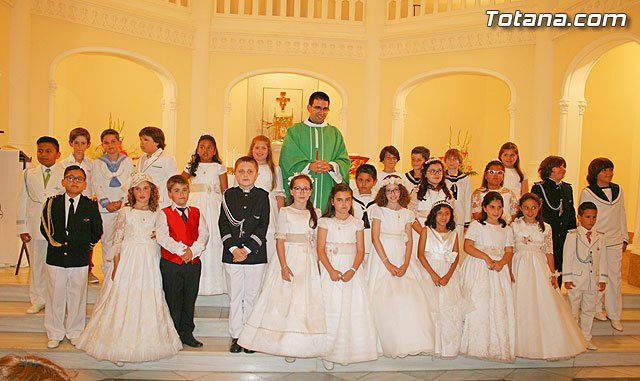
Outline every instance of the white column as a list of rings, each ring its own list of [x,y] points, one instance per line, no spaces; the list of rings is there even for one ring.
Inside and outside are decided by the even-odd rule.
[[[54,122],[55,97],[57,90],[57,84],[52,77],[49,81],[49,115],[48,122],[49,120],[48,133],[51,136],[53,136]]]
[[[223,126],[228,127],[223,129],[222,141],[222,145],[218,145],[218,147],[222,147],[227,150],[229,146],[229,128],[231,128],[229,125],[229,116],[232,110],[231,104],[227,103],[224,107],[223,120]],[[233,163],[223,162],[223,166],[224,165],[228,167],[233,167]]]
[[[207,103],[209,99],[208,89],[209,83],[209,35],[211,19],[212,3],[210,0],[192,0],[191,2],[194,33],[192,59],[191,102],[191,107],[190,120],[191,122],[189,147],[195,146],[198,138],[203,131],[209,131]]]
[[[176,133],[177,111],[177,100],[174,98],[164,98],[161,100],[162,118],[162,129],[165,135],[165,141],[169,143],[166,148],[166,152],[171,155],[175,156],[176,152]]]
[[[380,54],[380,43],[386,17],[385,18],[386,1],[368,1],[365,5],[365,23],[368,36],[363,80],[364,86],[364,92],[366,100],[364,107],[368,110],[386,111],[389,109],[384,109],[380,107],[380,77],[381,73]],[[363,143],[362,150],[366,155],[374,158],[378,148],[379,128],[379,117],[374,117],[367,121],[367,126],[363,126],[362,131],[362,141]]]
[[[407,113],[404,108],[395,108],[392,113],[392,129],[391,144],[397,147],[400,147],[400,150],[402,150],[404,139],[404,126],[407,115]],[[371,148],[375,150],[377,149],[377,145]],[[376,156],[374,151],[372,158]]]
[[[552,109],[554,105],[549,100],[553,98],[553,88],[554,48],[551,28],[543,28],[537,31],[537,41],[534,49],[533,78],[533,125],[528,130],[528,132],[523,131],[518,133],[513,139],[517,142],[524,141],[531,141],[530,160],[526,161],[529,165],[526,169],[530,174],[535,172],[539,164],[544,158],[550,154],[551,131],[552,121]],[[533,168],[531,168],[531,163],[535,163]],[[530,179],[529,184],[533,184],[532,179]],[[536,180],[535,176],[529,176]]]
[[[9,34],[9,67],[8,71],[9,97],[8,144],[15,146],[26,151],[35,144],[30,141],[29,106],[30,69],[31,29],[31,0],[14,1],[11,10],[11,14]]]

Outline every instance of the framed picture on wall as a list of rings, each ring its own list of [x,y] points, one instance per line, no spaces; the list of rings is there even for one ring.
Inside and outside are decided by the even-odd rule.
[[[304,112],[303,89],[263,87],[262,96],[262,133],[272,139],[272,141],[283,141],[286,134],[286,130],[293,124],[301,121],[304,116]]]

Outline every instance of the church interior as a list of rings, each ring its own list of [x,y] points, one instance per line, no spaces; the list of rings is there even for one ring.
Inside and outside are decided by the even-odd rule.
[[[0,0],[0,147],[35,155],[37,137],[49,135],[60,139],[63,158],[72,151],[65,141],[70,129],[81,126],[97,138],[105,128],[116,127],[123,137],[123,149],[134,159],[141,155],[137,133],[144,126],[157,126],[165,132],[168,153],[175,156],[179,169],[187,163],[202,132],[214,135],[223,164],[228,165],[247,153],[252,137],[261,134],[271,137],[276,157],[287,127],[306,118],[308,95],[322,90],[332,98],[327,122],[341,130],[350,155],[364,156],[377,167],[380,148],[391,144],[400,150],[399,172],[409,171],[411,147],[424,144],[437,157],[453,146],[465,152],[474,171],[480,172],[505,141],[518,144],[522,167],[529,174],[529,185],[538,180],[538,164],[548,155],[561,155],[567,162],[566,182],[573,184],[574,199],[586,184],[587,167],[593,158],[603,156],[615,162],[615,180],[624,190],[629,233],[640,233],[640,149],[640,58],[640,0],[49,0]],[[262,354],[233,356],[226,351],[228,306],[226,295],[199,297],[196,309],[197,333],[206,340],[203,350],[184,350],[173,358],[119,368],[108,362],[99,362],[69,345],[46,351],[42,314],[24,315],[28,297],[28,267],[14,275],[20,245],[16,241],[0,258],[10,267],[0,268],[0,356],[23,351],[42,355],[81,373],[78,379],[95,380],[123,377],[129,372],[148,372],[148,379],[232,379],[234,372],[255,373],[242,379],[294,379],[292,373],[308,373],[299,379],[325,380],[504,379],[565,379],[595,377],[640,377],[640,245],[630,245],[623,260],[623,296],[625,332],[617,332],[601,321],[594,324],[594,336],[601,350],[561,361],[523,360],[507,364],[464,358],[449,360],[420,356],[335,367],[330,376],[316,359],[303,359],[290,364],[277,357]],[[625,27],[487,27],[487,9],[508,13],[626,13]],[[90,312],[100,287],[90,286],[88,300]],[[97,157],[102,153],[96,138],[89,152]],[[481,176],[472,176],[474,187],[480,186]],[[212,378],[208,372],[227,372]]]

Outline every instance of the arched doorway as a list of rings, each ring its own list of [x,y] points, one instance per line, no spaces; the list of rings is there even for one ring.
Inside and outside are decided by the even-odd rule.
[[[566,77],[563,98],[561,102],[560,149],[565,158],[570,169],[567,173],[568,181],[573,183],[577,193],[587,185],[586,178],[589,162],[596,157],[607,157],[615,163],[615,176],[613,181],[621,185],[625,192],[625,204],[629,231],[639,230],[637,225],[640,176],[640,152],[634,148],[640,146],[640,131],[637,127],[640,123],[640,106],[639,100],[640,76],[636,68],[640,65],[640,45],[636,37],[632,39],[622,35],[615,35],[595,42],[587,47],[578,55]]]
[[[167,143],[167,152],[175,154],[177,89],[176,82],[170,72],[158,63],[144,56],[126,50],[102,47],[88,47],[64,51],[51,62],[49,77],[49,133],[60,137],[65,136],[72,127],[82,126],[86,128],[94,135],[93,145],[99,145],[99,133],[108,127],[108,118],[110,113],[116,118],[125,122],[125,134],[129,144],[137,145],[137,132],[142,126],[154,124],[163,129]]]
[[[276,140],[283,135],[276,132],[274,126],[274,117],[284,115],[292,118],[293,123],[303,120],[309,115],[306,109],[309,97],[313,91],[323,91],[328,94],[331,100],[331,111],[327,118],[327,122],[339,128],[344,135],[347,130],[347,110],[348,98],[345,90],[331,78],[309,71],[285,68],[274,68],[254,71],[243,74],[230,82],[225,91],[224,100],[225,108],[222,143],[226,150],[221,153],[226,164],[246,152],[253,137],[260,134],[268,135],[276,142],[273,146],[276,160],[279,156],[279,145]]]
[[[391,143],[401,150],[403,157],[408,158],[408,154],[413,146],[424,145],[430,149],[433,156],[442,156],[448,147],[449,143],[453,146],[457,145],[459,132],[461,144],[467,132],[471,142],[471,157],[475,171],[481,171],[485,162],[496,156],[499,146],[505,141],[515,139],[515,86],[506,76],[496,72],[480,68],[460,68],[447,68],[421,74],[404,83],[395,94]],[[402,169],[409,170],[409,161],[405,159]]]

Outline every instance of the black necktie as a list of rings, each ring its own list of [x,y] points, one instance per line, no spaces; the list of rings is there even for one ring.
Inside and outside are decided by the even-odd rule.
[[[457,184],[454,182],[453,182],[450,189],[451,189],[452,195],[453,193],[453,198],[457,200],[457,196],[458,190]]]
[[[185,224],[187,223],[187,216],[185,211],[188,209],[186,207],[182,208],[178,207],[177,208],[180,212],[181,213],[181,217]]]
[[[70,204],[68,212],[66,228],[67,232],[68,233],[72,224],[73,219],[75,214],[74,205],[74,199],[72,198],[69,199]]]
[[[364,208],[363,215],[362,219],[364,223],[364,227],[365,229],[369,229],[371,228],[370,223],[368,216],[367,210],[365,209]]]

